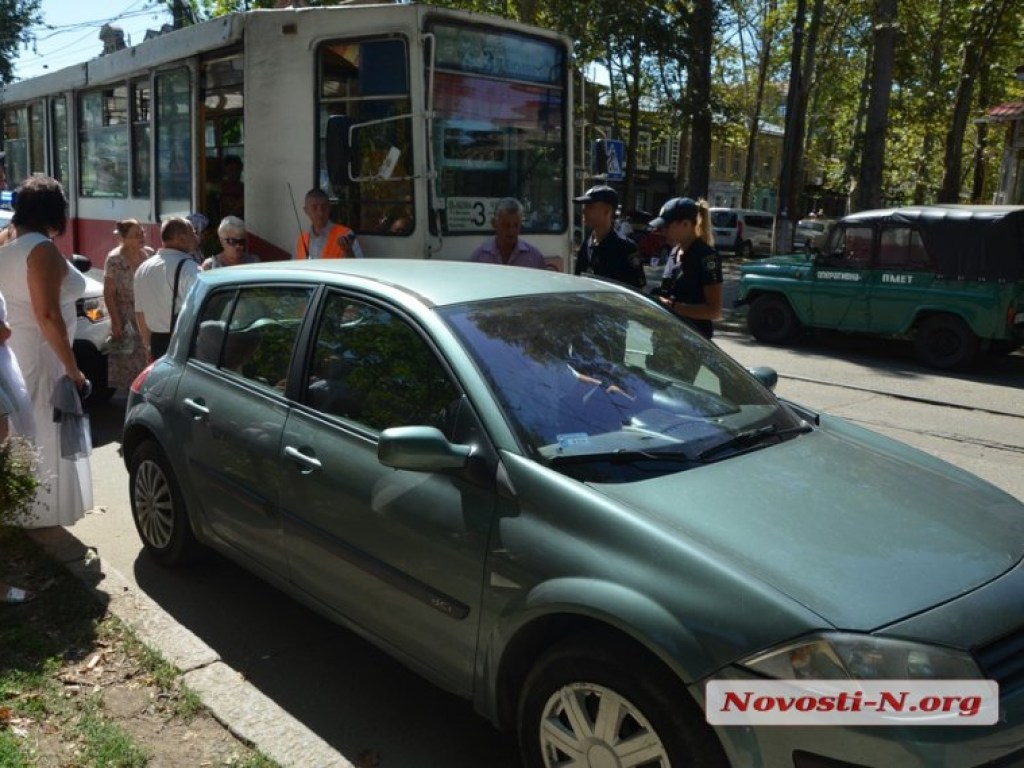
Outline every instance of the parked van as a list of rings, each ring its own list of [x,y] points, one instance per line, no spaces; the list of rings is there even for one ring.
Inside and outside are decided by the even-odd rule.
[[[770,212],[754,210],[729,208],[710,208],[711,219],[715,240],[715,247],[720,251],[731,252],[743,258],[750,258],[756,253],[771,254],[774,232],[774,216]]]

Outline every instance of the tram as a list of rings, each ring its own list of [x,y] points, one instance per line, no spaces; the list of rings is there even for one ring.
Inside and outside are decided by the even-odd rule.
[[[206,21],[55,72],[13,83],[0,90],[0,117],[10,185],[38,172],[61,179],[69,194],[71,225],[60,244],[64,251],[86,254],[99,267],[113,244],[113,223],[128,217],[144,222],[151,243],[158,243],[159,223],[167,217],[201,212],[211,221],[205,248],[216,249],[215,224],[226,214],[243,217],[249,234],[249,250],[265,260],[290,258],[306,219],[302,211],[304,194],[315,187],[329,193],[333,220],[356,230],[365,256],[463,260],[491,234],[491,214],[497,199],[516,196],[526,207],[523,233],[559,270],[567,268],[571,246],[572,106],[569,40],[550,31],[491,16],[413,3],[248,11]]]

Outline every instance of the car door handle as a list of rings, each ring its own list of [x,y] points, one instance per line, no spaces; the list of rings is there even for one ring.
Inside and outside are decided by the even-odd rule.
[[[307,474],[315,470],[321,469],[322,465],[320,461],[314,457],[304,453],[295,447],[287,446],[284,449],[285,456],[295,461],[304,467],[303,474]]]
[[[210,415],[210,409],[206,406],[202,400],[195,400],[186,397],[184,400],[184,404],[187,409],[193,412],[195,418],[205,417]]]

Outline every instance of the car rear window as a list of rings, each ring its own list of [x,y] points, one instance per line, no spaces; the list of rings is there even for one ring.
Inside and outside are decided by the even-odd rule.
[[[735,227],[737,219],[736,213],[731,211],[711,211],[711,218],[713,226],[718,227]]]

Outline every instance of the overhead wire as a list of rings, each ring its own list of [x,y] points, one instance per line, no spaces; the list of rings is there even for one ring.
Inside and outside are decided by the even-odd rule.
[[[30,48],[33,54],[26,52],[14,60],[14,68],[16,73],[26,68],[36,70],[40,62],[45,62],[44,69],[55,70],[87,59],[99,54],[100,49],[94,42],[99,31],[106,24],[117,26],[119,22],[149,15],[154,15],[166,10],[164,5],[154,0],[133,0],[123,11],[108,18],[77,22],[64,25],[55,25],[44,23],[33,27],[28,30],[47,30],[45,35],[35,34],[35,39]],[[60,46],[57,52],[38,53],[37,43],[48,41],[56,37],[73,33],[80,30],[86,30],[84,34]],[[136,8],[141,4],[145,4],[144,8]],[[138,45],[140,40],[131,42]]]

